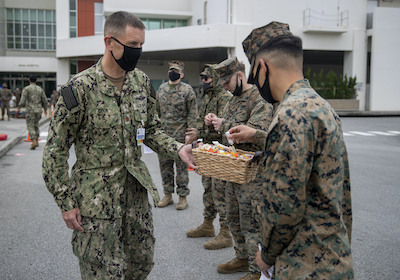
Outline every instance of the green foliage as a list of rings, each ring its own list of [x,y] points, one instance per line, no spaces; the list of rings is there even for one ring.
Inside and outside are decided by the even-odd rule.
[[[320,69],[319,73],[313,72],[312,73],[309,67],[304,74],[305,78],[309,80],[311,85],[323,98],[328,99],[355,99],[357,96],[356,87],[356,77],[347,77],[347,75],[341,75],[338,77],[336,73],[331,70],[324,75],[324,69]]]

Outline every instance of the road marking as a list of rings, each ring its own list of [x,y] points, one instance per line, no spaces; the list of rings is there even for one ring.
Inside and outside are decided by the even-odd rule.
[[[349,131],[349,133],[363,136],[377,136],[375,135],[370,133],[355,131]]]
[[[400,134],[400,131],[387,131],[390,133],[396,134]]]
[[[392,133],[388,132],[374,131],[368,131],[368,133],[370,133],[386,136],[396,136],[397,134]]]
[[[42,132],[41,131],[40,136],[44,136],[47,137],[48,136],[48,132],[46,131],[47,132]]]
[[[355,136],[355,135],[348,133],[343,132],[343,135],[346,136]]]

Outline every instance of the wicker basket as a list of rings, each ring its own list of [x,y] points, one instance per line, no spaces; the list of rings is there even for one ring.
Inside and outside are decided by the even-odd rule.
[[[251,159],[243,159],[235,158],[227,155],[223,155],[207,152],[196,148],[192,150],[192,151],[196,164],[199,168],[198,170],[198,174],[240,184],[248,183],[254,180],[258,169],[258,162],[251,162]],[[254,155],[254,152],[249,152],[237,149],[236,151],[240,154],[244,153]]]

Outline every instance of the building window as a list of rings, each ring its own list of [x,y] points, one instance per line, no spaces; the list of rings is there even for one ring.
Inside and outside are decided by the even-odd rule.
[[[70,38],[74,38],[78,36],[77,27],[77,0],[71,0],[69,1],[70,9],[69,13],[70,19]]]
[[[56,12],[52,10],[15,9],[7,8],[6,11],[6,26],[7,42],[6,44],[8,49],[25,50],[46,50],[53,51],[56,47]]]
[[[163,29],[187,26],[187,20],[175,19],[165,19],[145,18],[141,18],[141,19],[145,26],[147,30]]]
[[[94,19],[95,35],[99,35],[103,34],[104,30],[103,32],[105,18],[103,14],[103,3],[94,2]]]
[[[78,73],[78,62],[75,60],[70,60],[70,77],[72,77]]]

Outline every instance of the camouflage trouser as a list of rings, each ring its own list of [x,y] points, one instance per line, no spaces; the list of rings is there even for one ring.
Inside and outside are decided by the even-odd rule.
[[[234,247],[237,258],[242,259],[249,259],[249,272],[260,272],[255,260],[256,253],[259,249],[258,244],[260,241],[260,215],[257,209],[259,204],[259,200],[261,191],[261,184],[255,182],[244,184],[239,184],[227,182],[226,187],[227,220],[227,221],[235,243]]]
[[[148,201],[147,190],[143,187],[134,179],[129,175],[124,195],[124,204],[122,205],[124,214],[122,218],[111,220],[105,220],[83,217],[82,223],[83,223],[84,232],[74,231],[72,239],[73,252],[79,259],[80,268],[82,279],[86,280],[110,280],[117,279],[128,280],[146,279],[153,266],[154,245],[155,241],[153,234],[153,225],[151,207]]]
[[[1,113],[3,118],[5,114],[5,111],[7,111],[7,116],[11,117],[10,116],[10,102],[8,101],[1,101]]]
[[[159,163],[164,191],[165,194],[170,193],[174,193],[174,189],[175,185],[174,180],[174,162],[176,167],[176,183],[177,187],[176,192],[179,196],[185,196],[189,195],[190,191],[188,187],[189,180],[188,173],[188,167],[181,159],[175,160],[170,158],[166,158],[159,156]]]
[[[28,131],[32,140],[37,140],[39,137],[39,121],[41,118],[42,113],[27,112],[26,117],[26,122]]]
[[[203,198],[204,210],[204,214],[203,214],[205,218],[210,218],[214,219],[218,211],[219,217],[220,226],[228,226],[226,216],[225,190],[225,186],[226,182],[218,179],[204,176],[202,176],[202,182],[204,189]]]

